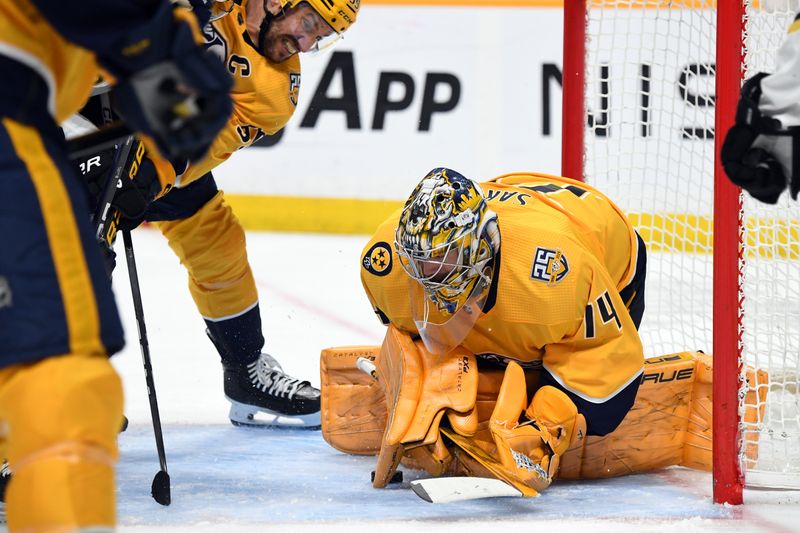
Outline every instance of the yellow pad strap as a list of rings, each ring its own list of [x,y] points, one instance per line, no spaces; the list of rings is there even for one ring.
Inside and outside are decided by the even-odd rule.
[[[461,413],[448,409],[446,412],[449,423],[454,430],[463,435],[469,437],[473,436],[477,431],[479,419],[477,407],[475,407],[465,413]]]

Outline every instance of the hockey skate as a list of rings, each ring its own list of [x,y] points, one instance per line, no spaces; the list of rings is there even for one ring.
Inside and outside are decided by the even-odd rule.
[[[321,425],[320,418],[320,391],[310,385],[309,381],[302,381],[285,374],[277,361],[266,353],[262,353],[255,361],[243,367],[226,366],[224,373],[224,390],[226,398],[231,402],[229,417],[232,423],[237,426],[301,429],[319,429]]]
[[[0,469],[0,524],[4,524],[6,522],[5,505],[5,496],[7,485],[11,478],[11,472],[7,461],[4,460]]]

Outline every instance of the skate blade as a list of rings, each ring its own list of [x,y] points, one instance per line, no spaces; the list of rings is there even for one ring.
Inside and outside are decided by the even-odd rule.
[[[229,413],[229,417],[233,425],[239,427],[251,427],[267,429],[284,429],[317,430],[321,428],[320,412],[317,412],[305,415],[288,415],[264,409],[261,409],[231,401],[231,408]]]

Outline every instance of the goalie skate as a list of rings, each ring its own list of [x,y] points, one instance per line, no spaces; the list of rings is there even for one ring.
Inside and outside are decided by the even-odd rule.
[[[224,389],[226,398],[231,402],[229,417],[233,425],[253,427],[299,429],[319,429],[321,424],[320,419],[320,391],[312,386],[308,381],[302,381],[285,374],[276,360],[263,352],[256,361],[244,367],[226,367],[224,375]]]

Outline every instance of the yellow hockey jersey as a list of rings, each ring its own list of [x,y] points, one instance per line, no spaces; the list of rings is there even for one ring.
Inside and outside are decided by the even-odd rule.
[[[225,161],[237,150],[250,145],[265,134],[273,134],[285,126],[295,110],[300,86],[300,60],[296,55],[281,63],[273,63],[258,53],[247,32],[246,25],[247,0],[234,3],[231,12],[203,28],[207,49],[219,57],[234,78],[232,93],[233,113],[228,123],[218,135],[204,159],[189,166],[176,183],[179,187],[194,182]],[[190,273],[190,291],[203,318],[218,320],[223,317],[236,316],[253,306],[259,299],[246,253],[243,229],[220,191],[189,218],[157,224]],[[176,180],[170,163],[155,161],[162,184]],[[172,172],[171,179],[164,180],[164,172]]]
[[[516,361],[527,367],[544,367],[564,388],[593,403],[599,403],[615,395],[640,376],[643,366],[643,348],[636,328],[619,294],[632,280],[636,270],[638,244],[636,234],[624,214],[604,195],[588,185],[562,177],[530,173],[516,173],[502,176],[481,184],[489,209],[497,213],[501,242],[493,283],[484,311],[461,345],[480,357]],[[361,273],[362,283],[377,315],[404,330],[417,334],[409,298],[409,283],[416,283],[407,276],[399,264],[393,241],[399,217],[399,211],[382,224],[363,251]]]
[[[272,63],[259,53],[247,33],[246,22],[246,11],[248,0],[234,4],[230,13],[208,24],[203,30],[207,48],[221,59],[234,79],[234,86],[231,93],[233,101],[233,113],[228,123],[218,135],[204,159],[189,166],[175,185],[184,186],[202,176],[229,158],[236,150],[250,145],[265,134],[270,135],[282,129],[294,113],[299,93],[301,72],[299,59],[296,55],[280,63]],[[162,176],[162,183],[169,183],[173,181]],[[160,173],[165,167],[158,165]]]
[[[12,2],[0,2],[0,54],[25,65],[43,78],[49,89],[48,112],[58,124],[74,114],[85,104],[98,77],[98,65],[94,54],[90,51],[66,40],[41,14],[29,0],[20,0]],[[12,83],[16,80],[7,80],[3,83]]]

